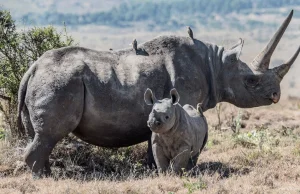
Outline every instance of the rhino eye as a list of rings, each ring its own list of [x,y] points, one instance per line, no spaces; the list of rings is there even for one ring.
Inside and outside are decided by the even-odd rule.
[[[165,116],[166,121],[168,118],[169,120],[169,116]]]
[[[254,76],[250,76],[246,78],[246,85],[251,86],[249,87],[254,87],[258,84],[259,80],[259,78]]]
[[[230,61],[231,63],[235,63],[237,61],[235,57],[231,57]]]

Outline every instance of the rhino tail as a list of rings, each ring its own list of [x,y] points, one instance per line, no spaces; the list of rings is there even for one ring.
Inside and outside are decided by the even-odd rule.
[[[25,101],[25,99],[27,88],[28,82],[31,76],[33,71],[35,68],[35,63],[34,63],[24,75],[20,83],[18,93],[18,99],[17,116],[17,117],[18,136],[21,137],[22,137],[26,135],[25,132],[25,128],[23,124],[22,123],[21,112],[22,112]]]

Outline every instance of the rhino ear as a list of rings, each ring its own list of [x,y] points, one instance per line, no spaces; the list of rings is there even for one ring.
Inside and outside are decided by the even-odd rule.
[[[147,105],[152,105],[156,102],[156,98],[151,89],[147,88],[144,94],[144,100]]]
[[[172,90],[171,88],[170,94],[172,101],[173,105],[175,105],[179,102],[180,98],[180,97],[176,89],[174,87]]]
[[[240,38],[239,42],[230,49],[223,52],[223,58],[222,56],[223,63],[228,62],[233,62],[238,60],[239,58],[243,47],[244,41]]]

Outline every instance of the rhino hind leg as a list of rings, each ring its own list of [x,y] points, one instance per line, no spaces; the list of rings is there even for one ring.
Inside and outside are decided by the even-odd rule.
[[[83,113],[84,107],[84,89],[82,84],[80,88],[80,83],[73,82],[72,84],[68,85],[63,89],[64,93],[70,95],[59,95],[54,93],[52,95],[46,96],[50,98],[41,102],[46,102],[44,103],[35,103],[39,105],[34,108],[36,109],[28,109],[29,114],[31,119],[31,125],[34,130],[34,137],[32,142],[28,146],[25,153],[25,161],[32,171],[33,177],[35,178],[39,178],[43,175],[49,175],[51,171],[49,161],[49,156],[56,144],[70,133],[74,131],[77,127],[80,122]],[[34,104],[38,98],[32,100],[29,104]],[[78,87],[74,87],[75,84]]]
[[[33,178],[41,178],[44,174],[47,178],[51,173],[50,165],[49,161],[49,157],[52,151],[56,144],[75,129],[77,127],[63,125],[64,130],[60,131],[61,132],[57,134],[53,133],[41,133],[43,132],[36,133],[33,140],[29,145],[26,150],[25,155],[25,161],[31,170],[32,172]],[[48,130],[43,129],[46,131]]]
[[[45,136],[35,135],[34,139],[33,140],[29,145],[26,150],[25,155],[25,161],[31,170],[34,178],[39,178],[43,175],[43,171],[49,161],[49,156],[51,152],[55,145],[55,142],[51,140]]]

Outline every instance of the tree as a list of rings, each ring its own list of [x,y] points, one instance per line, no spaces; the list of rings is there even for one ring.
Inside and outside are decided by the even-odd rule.
[[[58,33],[55,28],[51,26],[39,28],[35,27],[26,31],[18,32],[16,28],[15,22],[8,11],[1,10],[0,13],[0,111],[4,114],[4,119],[8,126],[5,133],[11,137],[19,137],[23,135],[19,134],[17,128],[17,101],[19,84],[24,74],[31,64],[39,58],[42,54],[48,50],[73,45],[74,43],[73,37],[68,36],[64,27],[64,33]]]

